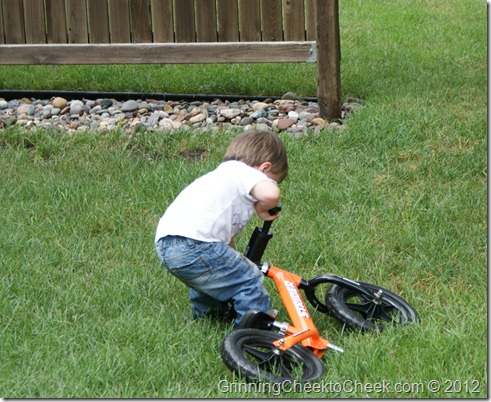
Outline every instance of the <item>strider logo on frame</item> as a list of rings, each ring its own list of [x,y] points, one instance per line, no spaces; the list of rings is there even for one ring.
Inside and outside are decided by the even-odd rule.
[[[293,283],[289,281],[285,281],[286,288],[289,294],[298,313],[301,317],[309,319],[310,317],[306,308],[302,300],[294,283]]]

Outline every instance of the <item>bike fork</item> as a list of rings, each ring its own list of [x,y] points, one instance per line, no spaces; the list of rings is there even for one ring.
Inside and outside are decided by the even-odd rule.
[[[267,264],[263,264],[260,269],[264,274],[273,279],[289,315],[293,325],[275,321],[273,324],[285,337],[274,342],[275,346],[281,351],[291,348],[295,344],[300,343],[304,346],[312,350],[315,355],[320,358],[328,348],[343,353],[343,349],[320,337],[318,332],[308,310],[305,305],[298,289],[302,278],[298,276],[273,266]]]

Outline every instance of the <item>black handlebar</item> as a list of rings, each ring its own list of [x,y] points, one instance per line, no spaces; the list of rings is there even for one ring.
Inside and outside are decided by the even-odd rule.
[[[261,232],[265,233],[265,234],[269,233],[269,231],[273,221],[264,221],[263,228],[262,226]],[[277,204],[277,206],[272,208],[268,211],[271,216],[276,214],[280,212],[282,210],[282,206],[281,204]]]
[[[274,215],[278,213],[282,210],[282,206],[279,202],[275,207],[272,208],[268,211],[270,215]]]

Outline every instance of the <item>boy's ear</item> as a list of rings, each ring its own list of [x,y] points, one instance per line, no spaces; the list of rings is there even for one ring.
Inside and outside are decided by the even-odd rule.
[[[264,162],[259,166],[258,170],[264,173],[265,172],[270,171],[272,167],[272,163],[270,162]]]

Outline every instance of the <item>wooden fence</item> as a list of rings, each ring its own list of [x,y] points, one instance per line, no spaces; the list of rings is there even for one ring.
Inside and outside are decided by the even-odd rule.
[[[318,62],[318,98],[321,114],[329,119],[340,116],[339,39],[338,0],[0,0],[0,65],[17,64],[103,64],[182,63],[235,63]]]

